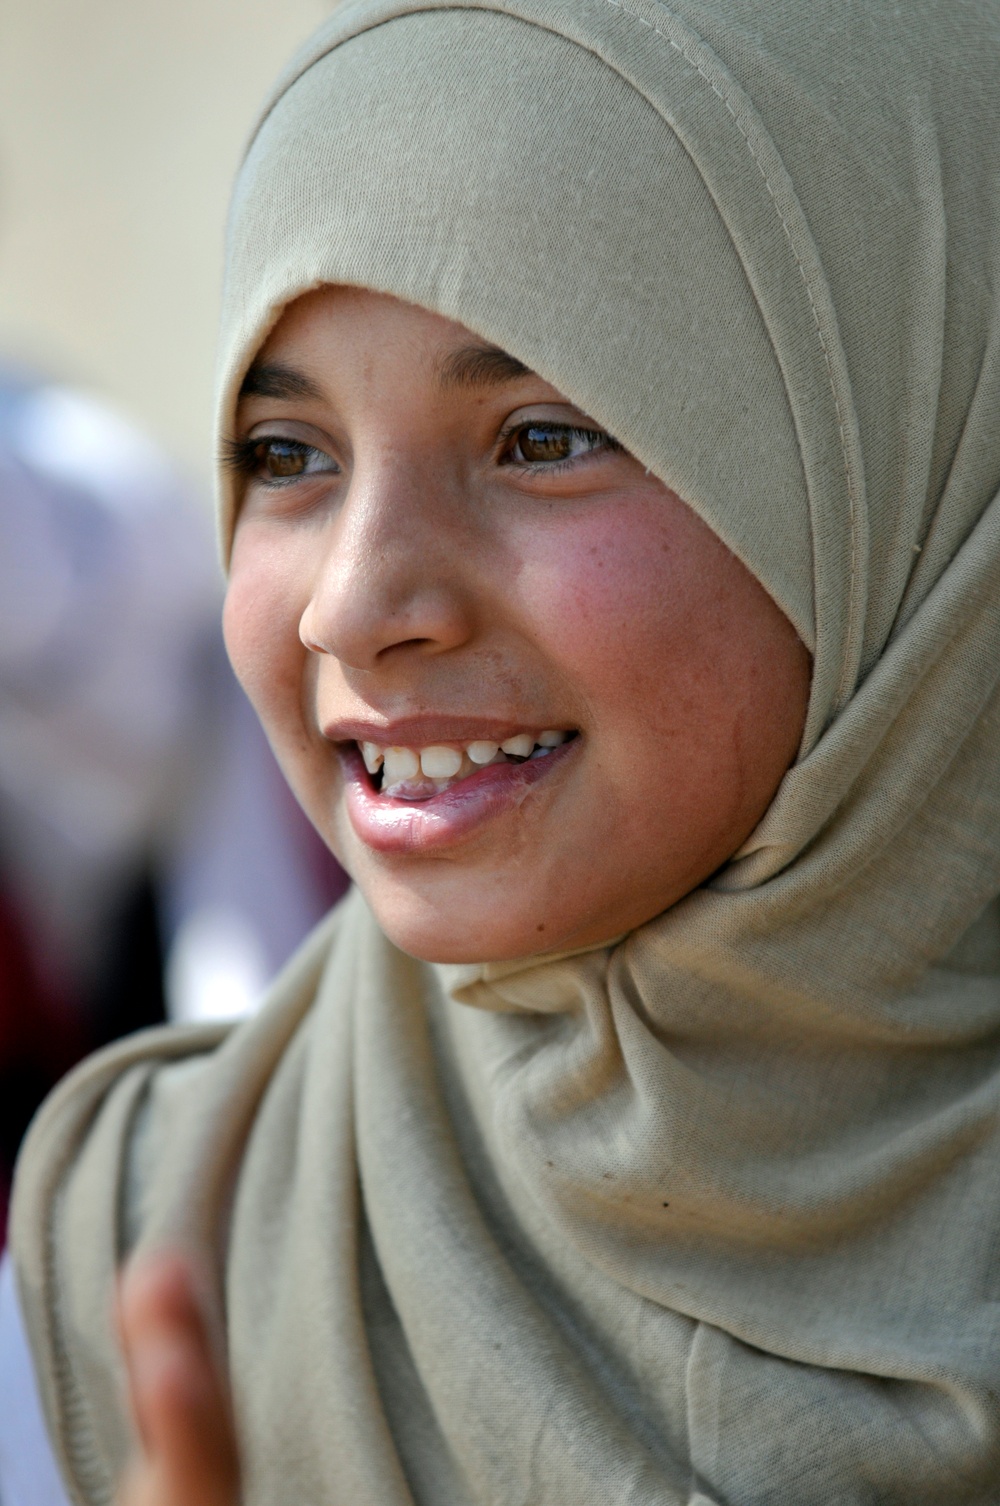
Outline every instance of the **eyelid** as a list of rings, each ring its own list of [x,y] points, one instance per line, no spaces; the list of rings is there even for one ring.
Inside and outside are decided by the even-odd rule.
[[[248,441],[283,440],[301,444],[318,449],[333,456],[338,447],[337,442],[333,435],[315,425],[292,419],[271,418],[260,420],[246,431],[245,437]]]
[[[582,429],[598,433],[609,432],[601,424],[573,405],[541,402],[533,404],[523,404],[511,412],[503,421],[501,429],[507,432],[535,424],[574,429]]]

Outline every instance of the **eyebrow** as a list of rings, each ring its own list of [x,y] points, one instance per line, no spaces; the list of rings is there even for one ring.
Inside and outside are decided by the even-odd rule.
[[[468,345],[451,352],[437,363],[437,381],[442,388],[475,388],[501,385],[531,374],[530,368],[498,347],[490,345]],[[251,365],[240,387],[238,400],[253,396],[258,396],[281,400],[322,400],[324,394],[318,383],[301,371],[282,362],[259,362]]]
[[[242,383],[239,393],[239,401],[252,395],[282,400],[306,399],[321,400],[324,395],[322,389],[314,380],[295,368],[279,362],[265,362],[251,365]]]
[[[501,385],[532,373],[528,367],[498,347],[490,345],[469,345],[452,351],[437,364],[437,377],[439,385],[445,389],[459,387],[471,388]]]

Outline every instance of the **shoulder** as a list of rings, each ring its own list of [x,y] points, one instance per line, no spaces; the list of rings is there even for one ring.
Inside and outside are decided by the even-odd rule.
[[[63,1081],[38,1113],[17,1162],[10,1228],[20,1315],[30,1348],[38,1390],[54,1450],[64,1473],[88,1503],[110,1499],[114,1481],[132,1445],[129,1424],[122,1404],[123,1382],[113,1334],[112,1312],[116,1270],[133,1239],[137,1223],[136,1194],[142,1196],[142,1147],[154,1091],[161,1083],[169,1098],[173,1077],[188,1078],[196,1064],[206,1064],[223,1041],[220,1028],[146,1031],[86,1061]]]
[[[11,1229],[19,1297],[50,1437],[64,1474],[82,1502],[107,1502],[131,1446],[131,1425],[123,1404],[124,1380],[111,1321],[115,1276],[121,1261],[138,1241],[184,1240],[205,1206],[205,1187],[230,1175],[229,1142],[243,1133],[280,1062],[308,1034],[311,1007],[348,905],[341,905],[316,928],[280,976],[260,1014],[238,1025],[169,1027],[139,1033],[87,1060],[64,1080],[39,1111],[22,1149],[16,1170]]]

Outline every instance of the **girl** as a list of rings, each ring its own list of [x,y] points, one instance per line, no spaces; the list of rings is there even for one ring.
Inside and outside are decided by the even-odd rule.
[[[132,1457],[126,1503],[255,1503],[793,1506],[995,1502],[1000,1494],[1000,911],[1000,337],[991,302],[1000,267],[997,4],[781,0],[349,0],[292,65],[262,115],[238,181],[232,217],[220,376],[229,651],[301,802],[358,885],[290,967],[261,1016],[236,1030],[140,1036],[77,1071],[39,1117],[19,1167],[14,1236],[21,1306],[60,1470],[79,1506],[109,1502]],[[136,1251],[121,1312],[136,1421],[108,1308],[116,1267]]]

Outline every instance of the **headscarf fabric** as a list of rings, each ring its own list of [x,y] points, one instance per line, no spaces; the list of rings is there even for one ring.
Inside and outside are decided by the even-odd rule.
[[[116,1262],[132,1247],[179,1241],[214,1271],[246,1461],[247,1506],[291,1500],[352,1506],[951,1506],[1000,1500],[1000,315],[1000,3],[990,0],[522,0],[345,0],[280,81],[259,118],[238,180],[230,223],[220,376],[220,430],[228,433],[241,378],[285,306],[323,283],[372,287],[456,319],[553,382],[685,499],[763,583],[813,653],[813,685],[802,750],[757,829],[715,878],[621,941],[580,955],[457,968],[422,964],[391,947],[356,894],[309,941],[258,1018],[230,1033],[174,1032],[138,1039],[80,1069],[40,1115],[21,1162],[13,1223],[20,1289],[55,1441],[80,1506],[108,1502],[131,1440],[106,1302]],[[222,535],[229,543],[237,500],[222,483]]]

